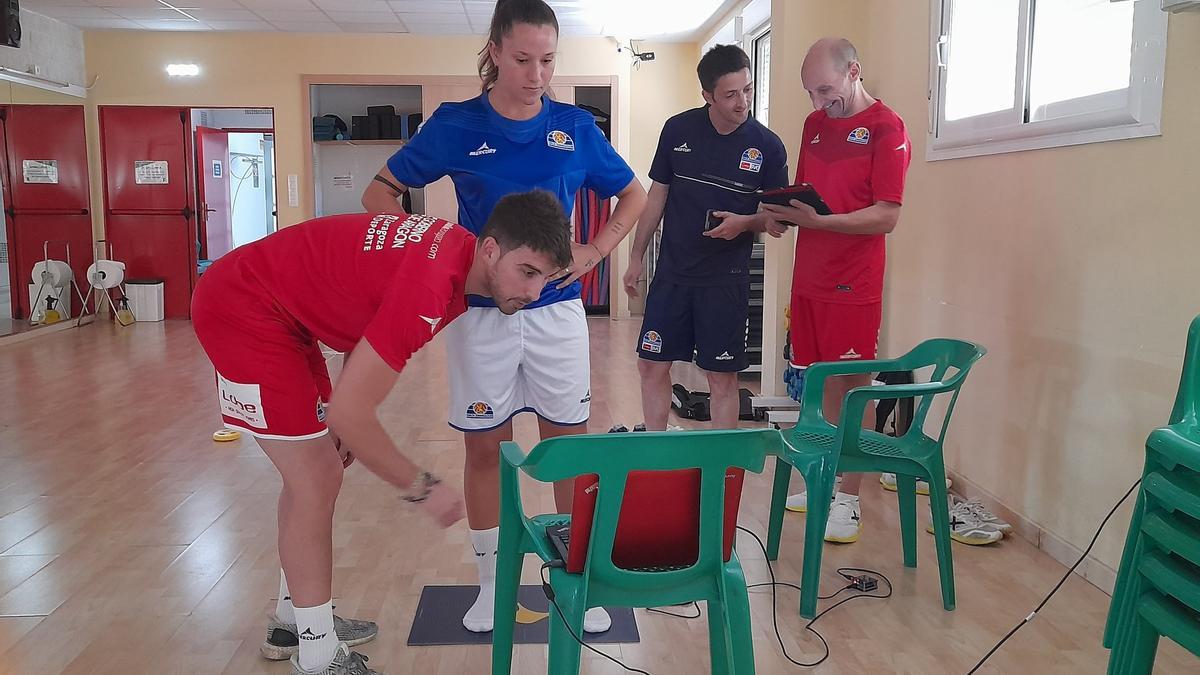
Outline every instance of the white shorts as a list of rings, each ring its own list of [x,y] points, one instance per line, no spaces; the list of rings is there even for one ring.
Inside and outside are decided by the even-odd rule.
[[[471,307],[444,330],[448,357],[450,400],[449,424],[460,431],[486,431],[503,425],[519,412],[529,411],[554,424],[573,425],[587,422],[590,412],[590,365],[588,332],[582,301],[575,299],[535,308],[521,310],[508,317],[495,307]]]

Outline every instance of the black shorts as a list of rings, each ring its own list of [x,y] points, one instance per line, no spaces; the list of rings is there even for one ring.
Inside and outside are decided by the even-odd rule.
[[[737,372],[747,368],[746,341],[749,298],[749,282],[744,281],[718,286],[686,286],[659,278],[653,281],[647,296],[645,312],[637,349],[640,358],[656,361],[692,361],[695,354],[695,361],[702,369],[715,372]]]

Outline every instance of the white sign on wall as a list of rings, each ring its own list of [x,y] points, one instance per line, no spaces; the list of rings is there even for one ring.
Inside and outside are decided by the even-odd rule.
[[[22,164],[24,182],[28,184],[59,184],[59,179],[58,163],[57,160],[24,160]]]
[[[169,184],[168,164],[166,161],[152,160],[137,160],[134,162],[135,178],[135,184],[142,185],[165,185]]]

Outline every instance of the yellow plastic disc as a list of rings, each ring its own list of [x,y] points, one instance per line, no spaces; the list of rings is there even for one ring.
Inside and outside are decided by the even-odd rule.
[[[228,442],[240,439],[241,433],[235,430],[226,428],[216,431],[213,435],[213,440],[217,442]]]

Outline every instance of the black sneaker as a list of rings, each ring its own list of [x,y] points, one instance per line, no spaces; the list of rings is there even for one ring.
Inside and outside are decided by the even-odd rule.
[[[273,613],[269,618],[266,639],[260,648],[261,655],[270,660],[286,660],[297,654],[299,643],[296,624],[282,622]],[[334,614],[334,627],[338,640],[350,646],[357,646],[375,639],[378,634],[378,625],[373,622],[342,618]]]

